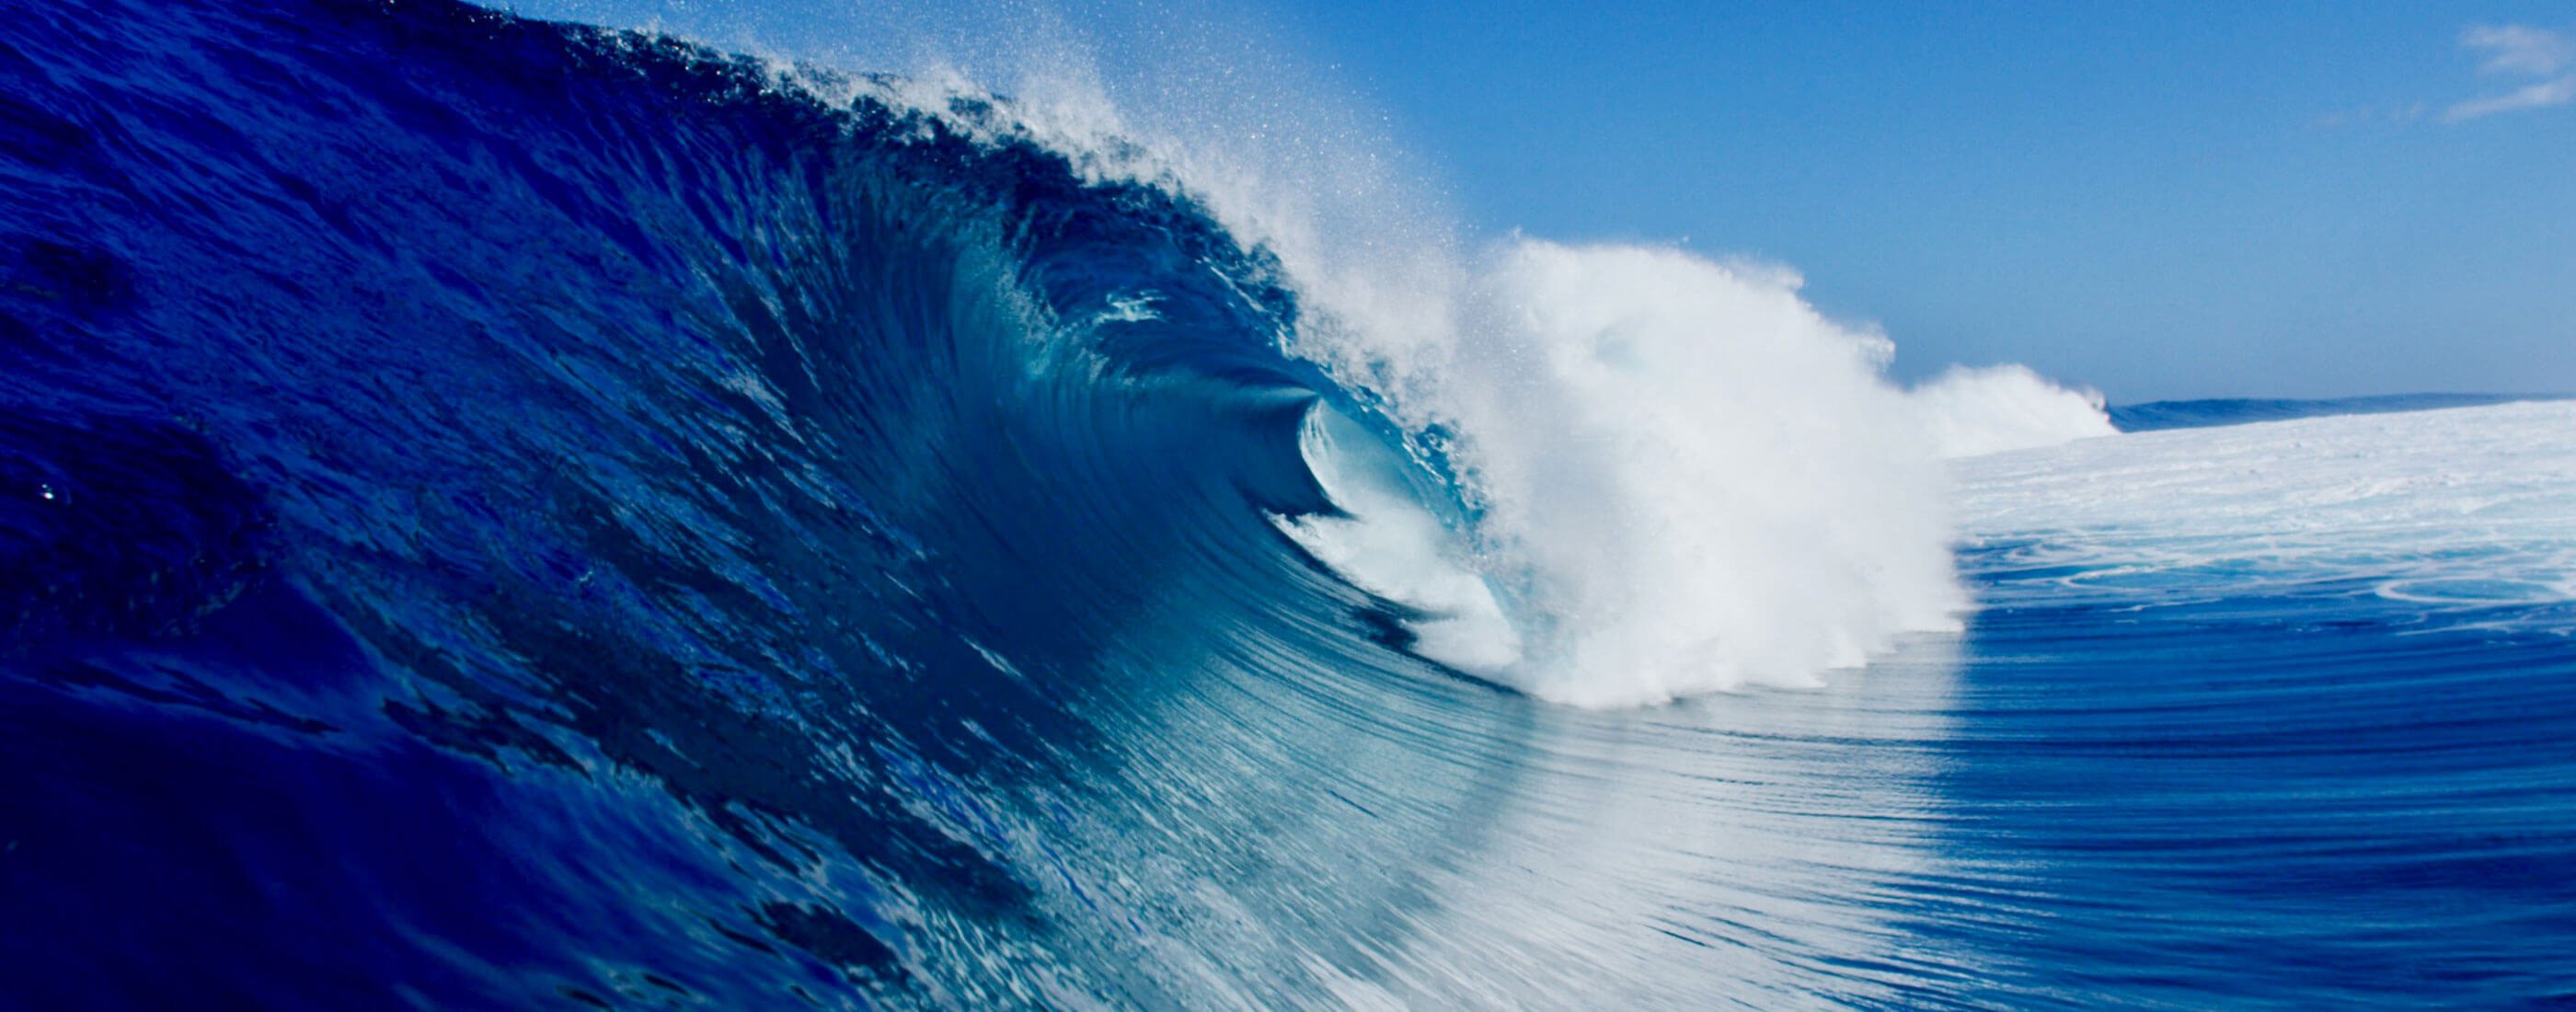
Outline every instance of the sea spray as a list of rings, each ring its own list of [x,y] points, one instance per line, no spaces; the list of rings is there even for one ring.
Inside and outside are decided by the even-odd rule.
[[[1713,262],[1673,248],[1567,245],[1524,239],[1499,252],[1481,286],[1483,344],[1461,371],[1454,406],[1473,442],[1473,477],[1488,505],[1484,543],[1528,608],[1549,615],[1551,635],[1509,679],[1543,698],[1592,705],[1647,703],[1749,683],[1811,684],[1823,670],[1860,664],[1902,631],[1953,629],[1966,601],[1951,570],[1941,470],[1899,391],[1881,376],[1891,345],[1881,336],[1830,321],[1798,296],[1798,277],[1785,269]]]
[[[1958,458],[2046,446],[2115,433],[2098,392],[2061,386],[2021,364],[2007,364],[1981,368],[1954,366],[1910,391],[1920,421],[1943,457]]]

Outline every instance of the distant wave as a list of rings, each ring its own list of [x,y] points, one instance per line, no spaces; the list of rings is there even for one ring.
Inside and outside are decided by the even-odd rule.
[[[2162,401],[2110,407],[2109,419],[2120,431],[2131,432],[2228,425],[2334,415],[2388,413],[2567,399],[2574,395],[2542,395],[2424,393],[2362,397],[2319,399],[2246,399],[2240,398]]]
[[[2077,439],[2109,435],[2119,431],[2105,413],[2103,397],[2095,391],[2062,387],[2023,365],[2005,365],[1976,369],[1954,367],[1909,391],[1943,456],[1956,458],[2055,445]]]

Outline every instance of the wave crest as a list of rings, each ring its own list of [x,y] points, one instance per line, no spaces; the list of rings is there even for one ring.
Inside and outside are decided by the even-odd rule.
[[[1882,378],[1886,340],[1833,323],[1798,296],[1795,275],[1718,264],[1674,249],[1566,245],[1525,239],[1500,252],[1481,286],[1483,339],[1459,368],[1450,403],[1467,435],[1469,470],[1483,509],[1487,562],[1531,621],[1540,643],[1506,680],[1544,698],[1587,705],[1644,704],[1748,683],[1808,684],[1823,670],[1860,664],[1902,631],[1953,629],[1966,601],[1951,569],[1940,469],[1910,427],[1904,396]]]
[[[2062,386],[2017,363],[1980,368],[1954,366],[1911,391],[1923,424],[1943,456],[1955,458],[2050,446],[2077,439],[2116,434],[2099,392]]]

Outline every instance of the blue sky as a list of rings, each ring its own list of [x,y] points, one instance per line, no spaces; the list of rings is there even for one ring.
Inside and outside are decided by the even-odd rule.
[[[2194,396],[2316,396],[2427,390],[2576,392],[2576,3],[2165,3],[2126,5],[1801,3],[1303,3],[1292,0],[1178,0],[1190,6],[1113,3],[1069,15],[1112,36],[1202,32],[1246,36],[1388,120],[1390,133],[1476,230],[1556,238],[1682,242],[1709,255],[1752,254],[1802,270],[1811,299],[1836,316],[1881,323],[1899,345],[1898,372],[1916,376],[1955,362],[2020,361],[2127,401]],[[522,10],[631,19],[643,11],[701,35],[752,24],[767,38],[871,33],[948,18],[934,9],[896,17],[836,0],[522,0]]]
[[[2576,27],[2576,4],[1805,4],[1317,4],[1285,14],[1292,30],[1399,120],[1396,132],[1436,164],[1471,219],[1549,236],[1687,240],[1692,249],[1755,253],[1802,269],[1811,298],[1835,314],[1882,321],[1899,345],[1901,371],[1932,370],[1949,361],[2019,360],[2129,399],[2222,395],[2318,395],[2435,389],[2576,391]]]

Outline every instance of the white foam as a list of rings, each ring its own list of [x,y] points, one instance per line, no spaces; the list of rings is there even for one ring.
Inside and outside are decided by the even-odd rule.
[[[1957,462],[1964,527],[1978,540],[2023,542],[2017,561],[2069,571],[2062,593],[2149,597],[2185,585],[2193,594],[2261,594],[2287,587],[2372,586],[2382,596],[2430,605],[2474,607],[2576,600],[2576,403],[2552,402],[2403,413],[2312,418],[2217,428],[2149,432]]]
[[[1343,450],[1318,434],[1357,431],[1355,424],[1308,428],[1308,457],[1350,519],[1309,518],[1288,527],[1303,546],[1362,587],[1435,616],[1415,626],[1418,653],[1554,701],[1593,706],[1644,704],[1749,684],[1812,686],[1823,672],[1861,665],[1904,632],[1955,630],[1968,603],[1953,572],[1942,458],[2111,433],[2097,396],[2060,387],[2019,366],[1955,371],[1908,393],[1882,375],[1893,346],[1882,334],[1831,321],[1799,297],[1800,277],[1776,265],[1716,262],[1675,249],[1512,240],[1461,272],[1474,280],[1454,293],[1430,293],[1462,306],[1432,382],[1411,388],[1399,409],[1440,421],[1459,434],[1447,449],[1483,522],[1465,535],[1447,528],[1398,481],[1354,482]]]
[[[2099,392],[2060,386],[2019,363],[1980,368],[1955,366],[1910,391],[1921,422],[1944,457],[1965,457],[2054,445],[2074,440],[2115,434]]]
[[[1442,405],[1468,437],[1462,455],[1486,512],[1486,568],[1511,582],[1534,643],[1507,680],[1543,698],[1584,705],[1644,704],[1748,683],[1811,685],[1826,670],[1859,665],[1905,630],[1954,629],[1965,599],[1952,573],[1941,471],[1904,395],[1880,375],[1891,348],[1883,336],[1833,323],[1797,296],[1798,276],[1781,268],[1715,262],[1669,248],[1567,245],[1519,239],[1495,253],[1476,289],[1468,348],[1452,366]]]

